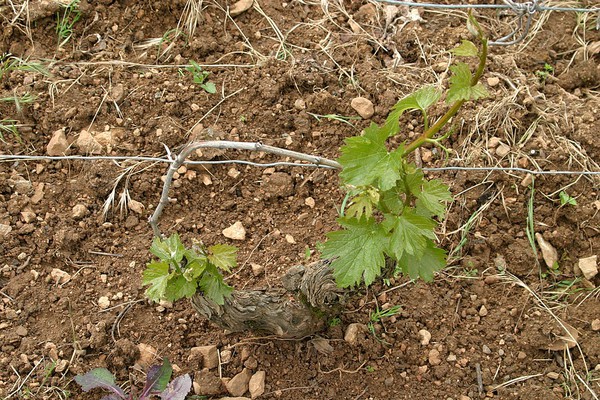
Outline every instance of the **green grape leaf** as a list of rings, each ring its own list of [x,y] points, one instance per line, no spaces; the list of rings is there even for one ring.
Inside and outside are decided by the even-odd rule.
[[[450,50],[454,55],[459,56],[477,56],[478,54],[478,50],[477,48],[471,41],[467,40],[462,40],[462,43],[454,49]]]
[[[362,220],[351,218],[341,218],[337,220],[345,230],[331,232],[327,234],[328,239],[323,246],[323,258],[329,258],[334,259],[331,265],[338,287],[348,287],[360,283],[363,278],[366,285],[370,285],[379,274],[385,263],[384,251],[386,247],[388,239],[386,231],[374,219]]]
[[[426,281],[430,281],[433,279],[435,272],[439,271],[446,266],[446,252],[442,249],[437,248],[431,239],[426,242],[428,242],[422,254],[418,257],[405,252],[400,259],[398,259],[396,269],[401,271],[412,279],[416,279],[420,277]]]
[[[387,214],[385,217],[384,226],[391,228],[391,235],[387,250],[388,254],[393,255],[396,259],[400,259],[405,252],[418,257],[422,254],[427,245],[427,239],[434,240],[436,237],[433,230],[437,224],[433,220],[416,214],[411,209],[406,208],[401,215],[393,215]]]
[[[367,218],[371,218],[373,211],[373,206],[379,202],[380,198],[379,192],[373,188],[368,188],[362,191],[353,198],[351,204],[346,211],[346,215],[360,219],[363,215]]]
[[[154,238],[150,249],[151,253],[163,261],[179,264],[182,259],[184,254],[185,248],[180,239],[178,234],[175,233],[168,238],[163,240],[157,237]]]
[[[485,88],[481,83],[478,83],[474,86],[472,86],[472,74],[467,64],[461,62],[449,67],[453,74],[450,78],[450,86],[447,93],[446,102],[450,104],[463,100],[475,100],[489,96],[489,94]]]
[[[224,298],[230,295],[233,290],[233,288],[227,285],[224,281],[222,276],[216,267],[212,264],[208,264],[205,271],[199,281],[199,285],[206,297],[217,304],[222,305],[224,304]]]
[[[186,262],[185,266],[183,269],[183,275],[189,282],[199,277],[204,271],[206,265],[208,261],[207,257],[203,255],[198,255],[197,252],[192,249],[185,249],[184,255]]]
[[[394,214],[399,214],[404,207],[404,202],[402,201],[402,197],[406,193],[399,188],[401,187],[395,187],[390,190],[383,192],[380,197],[381,197],[380,203],[383,207],[382,208]]]
[[[150,285],[150,286],[145,293],[147,297],[156,302],[157,302],[164,298],[168,281],[171,275],[168,262],[161,262],[153,261],[147,265],[147,267],[142,276],[142,285]]]
[[[185,275],[177,275],[172,277],[167,281],[166,289],[164,295],[165,300],[173,302],[185,297],[190,298],[196,291],[198,284],[196,280],[190,280],[186,279]]]
[[[217,267],[228,272],[229,272],[231,268],[236,266],[237,248],[234,246],[223,244],[218,244],[208,248],[209,253],[208,260],[212,263]]]
[[[413,194],[418,198],[417,207],[423,207],[435,215],[441,218],[444,216],[446,208],[442,202],[452,200],[452,196],[447,185],[439,180],[435,179],[428,181],[423,181],[422,186],[422,191]]]
[[[433,86],[426,86],[421,88],[397,102],[392,108],[392,110],[388,116],[384,125],[390,136],[396,134],[399,130],[399,119],[404,112],[410,110],[418,110],[425,112],[429,107],[437,102],[440,98],[442,93],[439,89]]]
[[[345,144],[341,149],[342,155],[338,160],[343,167],[343,169],[340,175],[345,184],[356,186],[378,186],[382,190],[388,190],[393,187],[400,176],[400,171],[402,164],[402,147],[390,153],[387,150],[385,143],[388,137],[388,130],[380,128],[373,122],[369,127],[365,129],[364,135],[346,139]]]

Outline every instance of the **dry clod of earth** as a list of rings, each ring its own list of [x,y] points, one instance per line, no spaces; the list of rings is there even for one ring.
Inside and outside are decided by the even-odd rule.
[[[207,346],[202,346],[194,347],[190,349],[190,354],[188,357],[188,361],[194,362],[197,365],[202,368],[213,369],[219,367],[219,356],[217,346],[213,345],[209,345]]]
[[[223,393],[225,388],[224,388],[222,380],[212,372],[206,368],[194,373],[194,381],[193,385],[194,391],[196,395],[207,396],[217,395]]]
[[[435,366],[441,364],[442,360],[440,354],[440,353],[437,349],[433,349],[429,351],[428,356],[428,360],[430,365]]]
[[[257,277],[265,273],[265,268],[263,265],[254,263],[251,263],[251,267],[253,275]]]
[[[89,215],[89,211],[87,207],[83,204],[76,204],[72,209],[72,216],[75,220],[79,220]]]
[[[423,329],[418,332],[419,339],[422,346],[427,346],[430,342],[432,336],[430,332],[426,330]]]
[[[62,270],[57,268],[53,268],[51,271],[50,276],[53,282],[57,284],[63,284],[69,282],[71,279],[71,275],[65,271]]]

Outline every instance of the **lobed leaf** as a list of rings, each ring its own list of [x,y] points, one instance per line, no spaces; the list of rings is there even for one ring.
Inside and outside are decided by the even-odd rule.
[[[353,217],[360,220],[364,215],[367,219],[372,216],[373,210],[373,206],[377,204],[380,200],[380,196],[377,190],[373,188],[362,189],[355,197],[353,197],[350,205],[346,211],[346,215]]]
[[[216,267],[212,264],[208,264],[205,271],[201,277],[198,283],[205,296],[217,304],[223,305],[225,297],[229,296],[233,290],[233,288],[227,285],[224,281],[222,276]]]
[[[417,207],[422,206],[432,214],[441,218],[444,216],[446,208],[443,202],[452,200],[452,196],[447,186],[439,180],[435,179],[428,181],[423,181],[421,191],[414,193],[418,200]]]
[[[342,218],[337,220],[345,230],[331,232],[327,234],[328,239],[323,246],[323,257],[334,259],[331,265],[338,286],[347,287],[358,284],[363,280],[368,287],[380,273],[385,263],[384,253],[388,240],[387,234],[383,227],[373,219],[364,220],[360,221],[354,218]]]
[[[398,149],[392,152],[388,152],[385,143],[388,137],[388,130],[380,128],[376,124],[372,123],[369,127],[365,129],[364,135],[356,137],[352,137],[345,140],[345,144],[341,149],[342,155],[338,160],[344,168],[340,174],[345,184],[356,186],[378,186],[382,190],[388,190],[392,188],[400,177],[400,171],[402,163],[402,149]]]
[[[209,253],[208,260],[212,263],[217,267],[221,269],[229,272],[231,268],[236,267],[237,248],[234,246],[223,244],[218,244],[208,248]]]
[[[196,279],[190,280],[186,279],[186,275],[176,275],[170,277],[167,282],[167,283],[163,298],[168,301],[172,301],[173,302],[185,297],[190,298],[195,294],[198,284]]]
[[[182,259],[184,254],[185,248],[179,237],[179,235],[175,233],[168,238],[164,240],[157,237],[154,238],[150,249],[151,253],[163,261],[170,262],[175,264],[179,264]]]
[[[413,93],[405,97],[399,101],[393,106],[391,111],[387,118],[384,126],[386,130],[390,132],[389,136],[396,134],[399,130],[399,119],[404,112],[410,110],[418,110],[425,112],[429,107],[437,102],[440,98],[442,93],[439,89],[433,86],[426,86],[419,89]]]
[[[462,40],[462,43],[458,46],[450,51],[454,54],[458,56],[478,56],[479,52],[477,48],[471,41],[467,40]]]
[[[426,248],[428,241],[427,239],[434,240],[436,237],[433,230],[437,224],[433,220],[416,214],[411,209],[406,208],[401,215],[387,215],[383,225],[390,228],[391,232],[388,249],[387,250],[388,254],[393,255],[396,259],[400,259],[405,252],[414,256],[419,257]]]
[[[418,257],[405,252],[400,259],[397,260],[397,265],[396,269],[407,275],[412,279],[421,278],[426,281],[430,281],[433,279],[435,272],[439,271],[446,266],[446,252],[442,249],[436,247],[432,240],[428,240],[427,245],[422,254]]]
[[[472,86],[472,74],[467,64],[461,62],[449,67],[453,74],[450,78],[450,86],[447,93],[446,102],[449,103],[453,103],[460,101],[475,100],[489,96],[487,89],[480,83]]]
[[[147,267],[142,276],[142,285],[151,285],[145,292],[146,296],[152,300],[157,302],[164,298],[167,285],[170,276],[169,265],[167,262],[161,262],[153,261],[147,265]]]
[[[124,392],[120,387],[116,385],[115,378],[110,371],[105,368],[96,368],[83,375],[77,375],[74,379],[81,387],[84,393],[96,388],[101,388],[110,391],[122,399],[127,398]]]

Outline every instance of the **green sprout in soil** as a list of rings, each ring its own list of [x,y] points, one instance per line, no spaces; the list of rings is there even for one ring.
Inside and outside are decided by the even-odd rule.
[[[0,122],[0,141],[6,143],[4,134],[11,134],[17,138],[17,141],[22,142],[22,140],[17,128],[17,121],[12,119],[2,119]]]
[[[47,68],[42,64],[38,62],[27,61],[20,58],[14,56],[9,53],[4,53],[0,58],[0,81],[4,75],[12,71],[20,71],[35,72],[47,77],[51,75]]]
[[[194,61],[190,60],[191,66],[185,69],[192,74],[193,78],[193,82],[199,86],[208,93],[212,94],[216,93],[216,89],[215,84],[211,82],[207,82],[207,79],[210,74],[208,71],[204,71],[200,65]]]
[[[58,38],[59,47],[61,47],[69,41],[72,36],[75,23],[79,21],[81,17],[81,13],[79,7],[80,0],[72,0],[71,2],[63,6],[62,13],[57,11],[57,23],[56,30]]]
[[[15,108],[17,112],[17,113],[21,114],[22,112],[22,104],[29,104],[36,100],[36,96],[30,94],[30,93],[27,92],[20,96],[15,94],[12,96],[0,98],[1,103],[2,102],[12,102],[15,104]]]
[[[199,288],[206,297],[220,305],[224,304],[224,298],[230,295],[232,288],[224,282],[221,270],[227,271],[236,266],[236,259],[237,249],[233,246],[222,244],[206,247],[198,243],[189,248],[185,248],[178,235],[174,234],[165,240],[155,237],[149,251],[159,259],[149,263],[143,274],[142,285],[150,285],[145,293],[148,298],[156,302],[163,300],[175,301],[185,297],[191,298]]]
[[[560,203],[561,207],[569,205],[574,206],[578,205],[576,199],[572,197],[564,191],[561,191],[559,194]]]
[[[402,99],[393,108],[382,126],[373,123],[360,135],[346,139],[338,161],[343,167],[340,178],[350,200],[344,205],[338,222],[344,229],[328,233],[322,257],[333,260],[331,264],[337,284],[341,287],[350,287],[362,283],[368,286],[381,274],[388,258],[396,262],[396,273],[403,273],[414,279],[420,277],[429,282],[446,264],[446,252],[436,246],[436,235],[434,231],[438,219],[443,218],[446,211],[445,201],[453,200],[448,187],[438,179],[426,179],[422,170],[407,159],[411,152],[427,143],[439,146],[446,135],[440,133],[457,113],[465,102],[488,97],[488,92],[479,81],[483,73],[487,57],[487,42],[477,22],[470,16],[469,21],[470,31],[475,33],[481,44],[479,49],[473,42],[465,40],[451,52],[456,56],[477,61],[474,73],[466,62],[457,62],[450,67],[451,74],[449,87],[445,94],[445,101],[450,108],[438,119],[431,124],[429,110],[441,100],[443,93],[439,88],[430,86],[424,87]],[[403,143],[390,151],[388,141],[400,133],[400,118],[406,111],[420,111],[423,121],[423,133],[409,143]]]
[[[349,121],[354,120],[359,120],[363,119],[361,117],[353,116],[345,116],[334,114],[328,114],[324,115],[308,112],[306,113],[312,116],[320,123],[321,119],[325,119],[332,120],[344,123],[354,127],[354,125]]]
[[[554,71],[554,67],[551,65],[547,63],[546,62],[541,70],[539,70],[535,71],[535,75],[538,77],[539,81],[543,83],[547,80],[549,76],[553,75]]]
[[[133,389],[128,395],[121,387],[116,384],[115,378],[110,371],[104,368],[96,368],[83,375],[76,375],[75,380],[81,387],[84,392],[99,388],[111,392],[102,399],[120,400],[148,400],[152,399],[156,396],[163,400],[184,400],[186,396],[190,391],[192,386],[192,380],[188,374],[180,376],[170,382],[173,369],[167,358],[165,358],[162,365],[157,365],[150,367],[147,373],[145,385],[138,397]]]

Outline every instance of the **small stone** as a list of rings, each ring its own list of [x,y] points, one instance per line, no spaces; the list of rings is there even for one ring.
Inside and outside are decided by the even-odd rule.
[[[532,184],[533,180],[533,175],[530,173],[528,173],[522,180],[520,184],[523,187],[528,187]]]
[[[509,146],[503,143],[500,143],[496,149],[495,152],[497,156],[502,157],[503,157],[509,154],[511,150]]]
[[[98,305],[100,309],[107,309],[110,305],[110,301],[108,297],[107,296],[103,296],[98,299]]]
[[[77,146],[81,153],[88,154],[98,154],[102,152],[102,145],[93,137],[91,133],[84,129],[80,132],[79,136],[76,141]]]
[[[123,100],[125,92],[124,85],[119,83],[120,84],[114,85],[110,91],[110,100],[116,102],[120,102]]]
[[[72,217],[76,220],[82,219],[83,218],[89,214],[89,211],[85,205],[81,204],[76,204],[72,209]]]
[[[449,355],[446,360],[449,362],[455,362],[457,360],[457,356],[454,354],[449,354]]]
[[[241,14],[249,9],[253,6],[254,0],[240,0],[233,4],[229,10],[230,16],[235,17]]]
[[[44,190],[45,184],[43,183],[39,183],[37,187],[35,188],[35,192],[31,198],[30,199],[32,204],[37,204],[43,199],[44,195]]]
[[[302,99],[296,99],[294,103],[294,107],[298,110],[302,110],[306,109],[306,102]]]
[[[208,396],[217,395],[223,393],[223,385],[221,379],[213,373],[206,369],[202,369],[202,370],[194,374],[194,390],[195,394],[202,396]]]
[[[5,237],[9,235],[12,230],[12,228],[10,225],[4,224],[0,224],[0,237]]]
[[[305,200],[305,205],[311,208],[314,208],[315,206],[315,200],[311,197],[307,197]]]
[[[195,112],[199,111],[200,110],[200,106],[198,104],[194,103],[193,102],[190,106],[191,110]]]
[[[201,176],[201,180],[204,185],[207,186],[212,185],[212,180],[210,176],[206,174],[202,174]]]
[[[364,119],[368,119],[372,117],[374,113],[374,108],[373,103],[369,100],[363,97],[355,97],[351,102],[351,107]]]
[[[461,395],[459,398],[459,400],[471,400],[471,398],[470,397],[465,395]]]
[[[21,215],[21,219],[26,223],[30,223],[35,221],[37,216],[36,213],[30,210],[25,210],[20,213]]]
[[[144,343],[140,343],[137,345],[139,352],[139,357],[135,363],[140,366],[143,370],[147,370],[153,363],[157,353],[156,349],[153,347]]]
[[[35,270],[31,269],[33,270],[30,270],[30,272],[34,281],[36,281],[39,277],[39,272]]]
[[[63,284],[69,282],[71,279],[71,275],[68,273],[64,271],[57,268],[53,268],[50,274],[51,279],[57,284]]]
[[[251,266],[253,275],[257,277],[263,274],[265,270],[265,267],[262,265],[254,263],[251,263]]]
[[[418,369],[419,375],[421,375],[426,373],[428,369],[428,366],[426,365],[422,365],[424,366],[419,366]]]
[[[425,148],[421,148],[421,158],[422,162],[427,163],[431,162],[433,157],[433,154],[431,150]]]
[[[526,353],[522,351],[520,351],[519,353],[518,351],[517,357],[519,360],[523,360],[524,359],[527,357]]]
[[[15,329],[15,333],[19,336],[23,337],[27,336],[28,332],[28,330],[23,326],[19,326]]]
[[[484,304],[482,305],[478,313],[479,313],[479,316],[483,317],[488,315],[488,311]]]
[[[493,149],[497,147],[501,142],[500,138],[496,137],[491,137],[488,141],[488,147],[489,149]]]
[[[54,371],[57,373],[60,373],[65,371],[69,364],[69,361],[65,359],[61,359],[63,360],[59,360],[55,367]]]
[[[549,379],[554,380],[558,379],[560,376],[560,374],[556,372],[548,372],[546,375]]]
[[[364,325],[359,323],[353,323],[349,324],[345,331],[344,340],[350,344],[353,345],[357,344],[358,340],[359,334],[364,329]]]
[[[202,367],[210,370],[219,367],[219,356],[217,346],[213,345],[204,346],[194,347],[190,349],[190,354],[187,361],[202,360]]]
[[[286,234],[285,237],[286,242],[290,244],[295,244],[296,242],[293,236],[289,234]]]
[[[491,354],[492,352],[490,348],[486,345],[485,344],[482,346],[482,350],[484,354]]]
[[[234,240],[245,240],[246,236],[246,232],[241,222],[237,220],[234,224],[227,228],[222,231],[222,234],[227,238]]]
[[[234,396],[242,396],[248,391],[249,387],[249,382],[252,376],[251,370],[244,368],[241,372],[236,375],[228,382],[226,384],[227,391]]]
[[[431,339],[431,333],[428,331],[424,329],[423,329],[418,332],[418,334],[421,345],[425,346],[429,344]]]
[[[235,179],[241,174],[241,172],[235,168],[234,169],[233,167],[228,170],[227,175]]]
[[[67,141],[64,129],[59,129],[53,133],[52,137],[49,142],[46,149],[47,155],[52,156],[60,156],[64,155],[67,151],[69,145]]]
[[[487,82],[490,87],[494,87],[498,85],[500,83],[500,79],[497,77],[489,77],[487,80]]]
[[[497,283],[500,281],[500,277],[497,275],[488,275],[490,276],[486,276],[484,280],[484,283],[488,285],[492,285]]]
[[[598,273],[597,260],[597,255],[585,258],[580,258],[578,264],[579,269],[583,275],[586,279],[590,280],[595,277]]]
[[[265,388],[265,384],[266,372],[264,371],[258,371],[250,378],[249,385],[249,390],[252,400],[260,396],[264,393]]]
[[[442,361],[440,357],[440,353],[437,349],[433,349],[429,351],[428,356],[428,360],[430,364],[430,365],[435,366],[441,364]]]
[[[138,214],[142,214],[144,209],[144,205],[140,202],[135,200],[130,200],[128,203],[128,208],[132,211]]]
[[[196,171],[192,170],[187,170],[184,175],[185,178],[191,181],[195,179],[196,179],[197,175]]]
[[[243,366],[251,370],[256,370],[258,366],[258,362],[256,358],[252,356],[251,356],[245,361],[244,362]]]
[[[543,258],[548,268],[556,268],[558,261],[558,255],[557,251],[550,243],[546,241],[540,233],[536,233],[535,238],[539,246],[542,253]]]
[[[591,323],[591,329],[594,331],[599,331],[600,329],[600,319],[594,319]]]
[[[388,376],[384,381],[384,385],[389,387],[393,385],[394,381],[394,377],[392,376]]]

